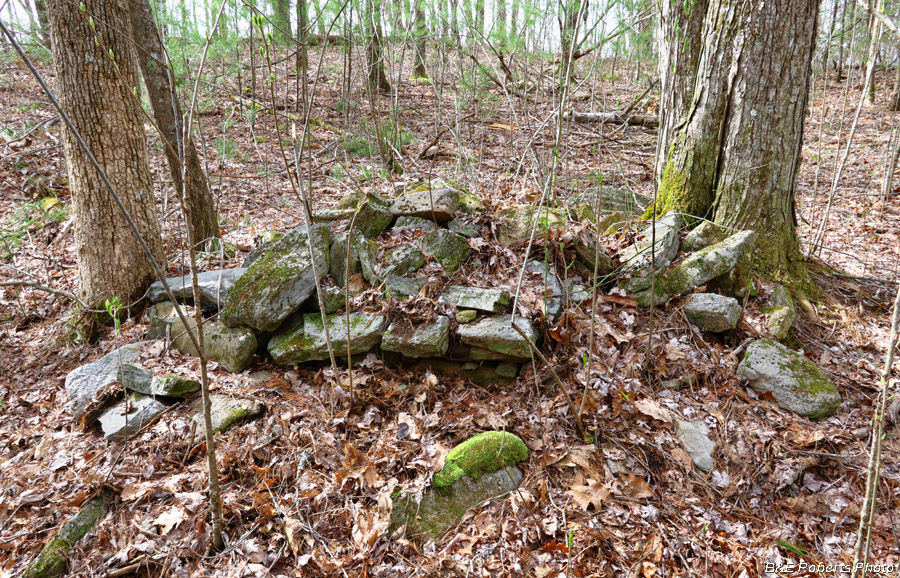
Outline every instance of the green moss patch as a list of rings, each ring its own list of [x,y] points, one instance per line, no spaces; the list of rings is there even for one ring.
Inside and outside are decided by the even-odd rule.
[[[528,459],[529,453],[523,441],[517,436],[507,432],[489,431],[476,435],[455,447],[448,453],[443,469],[433,477],[433,486],[437,488],[449,486],[464,476],[475,479],[508,466],[513,466]]]

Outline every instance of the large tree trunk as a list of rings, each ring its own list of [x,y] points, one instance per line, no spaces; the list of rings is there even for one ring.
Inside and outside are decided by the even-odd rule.
[[[373,0],[369,0],[367,4],[368,10],[367,19],[370,39],[366,44],[367,74],[370,86],[373,91],[390,92],[391,88],[384,69],[384,58],[381,40],[380,5]]]
[[[794,197],[808,97],[818,13],[818,0],[776,0],[760,3],[749,0],[711,0],[705,14],[702,34],[703,44],[696,72],[692,102],[673,132],[665,158],[665,168],[658,195],[657,214],[673,209],[701,217],[713,217],[716,223],[737,229],[754,229],[767,246],[753,255],[753,265],[759,272],[775,278],[796,279],[804,274],[794,222]]]
[[[47,0],[58,85],[62,105],[105,172],[155,257],[162,260],[163,255],[153,190],[147,160],[144,127],[132,89],[138,85],[133,49],[127,39],[132,32],[128,4],[108,0],[83,0],[84,13],[66,0]],[[136,237],[71,132],[64,130],[64,148],[72,196],[72,210],[82,298],[89,306],[103,310],[103,301],[117,297],[124,305],[139,297],[153,277],[152,268]],[[115,56],[115,64],[110,60],[109,51]],[[89,16],[95,25],[95,30],[89,25]]]
[[[192,217],[193,237],[199,248],[205,247],[207,239],[220,237],[213,195],[211,193],[193,140],[189,139],[184,143],[184,156],[186,160],[186,186],[182,188],[183,181],[182,176],[183,167],[180,159],[179,140],[183,134],[182,112],[180,103],[174,92],[174,84],[170,82],[170,73],[162,42],[155,24],[148,0],[131,0],[131,14],[134,39],[138,47],[138,58],[156,123],[159,129],[174,186],[179,197],[184,190],[184,200]]]
[[[275,41],[282,44],[289,42],[292,35],[289,8],[289,0],[273,0],[273,11],[272,22],[275,27],[274,36],[277,40]]]
[[[414,55],[414,63],[413,78],[427,79],[428,75],[425,62],[426,52],[426,28],[424,11],[422,5],[422,0],[416,0],[414,15],[414,34],[415,38]]]

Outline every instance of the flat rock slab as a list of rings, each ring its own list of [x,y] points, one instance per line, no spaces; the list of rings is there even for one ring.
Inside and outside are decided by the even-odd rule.
[[[712,455],[715,449],[715,443],[709,439],[709,428],[703,420],[692,421],[676,419],[676,431],[679,439],[697,468],[705,472],[711,471],[715,465]]]
[[[371,239],[376,237],[386,230],[394,218],[391,206],[386,200],[376,195],[370,193],[366,195],[366,202],[359,207],[354,226],[357,229],[367,238]]]
[[[189,378],[173,375],[154,376],[151,372],[138,363],[125,363],[120,366],[118,380],[127,390],[146,395],[173,397],[186,397],[200,390],[201,384],[197,381]]]
[[[497,241],[504,246],[528,240],[537,221],[535,236],[540,237],[550,229],[559,229],[567,227],[568,221],[565,209],[544,207],[540,209],[533,205],[513,205],[499,210],[495,213]]]
[[[151,396],[134,395],[129,398],[115,404],[100,415],[99,420],[105,438],[112,441],[120,441],[125,439],[130,435],[138,431],[158,415],[166,408],[165,404]]]
[[[401,296],[410,297],[418,294],[427,283],[427,279],[421,278],[410,278],[394,275],[387,275],[385,278],[385,289],[393,297]]]
[[[258,344],[254,333],[249,329],[242,327],[231,328],[218,321],[211,322],[207,321],[204,325],[204,348],[208,360],[216,361],[229,371],[233,373],[239,373],[249,365],[257,349]],[[186,355],[198,357],[198,353],[189,335],[180,319],[176,319],[171,326],[172,345]],[[192,318],[188,318],[191,331],[196,334],[196,321]]]
[[[383,350],[401,353],[406,357],[417,358],[436,357],[443,356],[449,348],[450,320],[447,316],[439,316],[434,322],[421,324],[412,324],[404,320],[399,320],[391,323],[384,335],[381,346]]]
[[[320,279],[328,272],[328,259],[330,239],[330,230],[324,223],[310,226],[310,236],[316,260],[314,266],[307,244],[307,230],[305,226],[293,229],[258,258],[237,281],[228,293],[221,315],[221,320],[229,327],[248,327],[258,332],[273,331],[305,301],[315,292],[316,276]]]
[[[212,429],[215,434],[226,431],[238,423],[261,416],[265,410],[264,405],[251,400],[223,394],[210,394],[210,408]],[[205,439],[205,428],[202,410],[202,399],[198,399],[193,406],[193,420],[196,426],[193,444]]]
[[[88,408],[95,394],[103,387],[117,381],[121,364],[139,361],[140,354],[140,344],[129,344],[121,347],[111,352],[94,362],[82,366],[72,371],[66,376],[65,387],[69,401],[69,407],[75,417],[80,418]]]
[[[419,270],[425,264],[425,256],[418,248],[412,245],[403,245],[385,251],[383,262],[380,271],[380,276],[395,275],[402,276]]]
[[[541,302],[546,317],[552,322],[556,321],[568,304],[568,297],[566,289],[560,280],[558,276],[551,271],[547,263],[531,260],[526,265],[526,269],[541,276],[542,284],[542,298]]]
[[[469,258],[470,248],[465,238],[446,229],[438,229],[423,236],[421,240],[421,247],[424,253],[431,255],[446,271],[451,272],[456,270]]]
[[[578,260],[584,268],[593,274],[596,265],[597,275],[601,277],[609,275],[614,270],[614,263],[601,244],[598,243],[598,237],[596,232],[589,230],[584,230],[574,237],[574,246]]]
[[[505,310],[510,302],[510,294],[508,290],[502,289],[488,289],[464,286],[450,286],[439,298],[439,300],[453,305],[460,309],[473,309],[493,313],[499,313]]]
[[[198,274],[198,283],[203,307],[209,309],[218,309],[220,303],[224,303],[228,292],[239,278],[246,272],[246,268],[227,269],[203,272]],[[182,301],[193,301],[193,294],[192,279],[190,275],[172,277],[165,279],[176,299]],[[161,282],[157,281],[150,285],[148,296],[151,302],[158,303],[170,300]]]
[[[602,186],[604,187],[590,187],[580,194],[572,198],[569,204],[569,210],[580,218],[595,221],[600,217],[617,211],[630,218],[636,217],[642,214],[651,201],[651,199],[623,187]]]
[[[681,249],[687,252],[695,252],[722,241],[728,236],[725,229],[709,221],[704,221],[686,235],[681,244]]]
[[[540,335],[530,320],[520,317],[515,320],[516,326],[522,330],[528,340],[524,337],[513,327],[511,314],[502,316],[486,318],[469,324],[459,326],[457,330],[460,341],[464,344],[485,349],[516,359],[527,360],[531,359],[531,349],[527,340],[536,343]]]
[[[394,199],[391,210],[395,216],[410,216],[442,222],[451,220],[459,207],[460,199],[459,192],[451,188],[435,188],[431,189],[413,192]]]
[[[649,288],[653,282],[673,261],[678,254],[680,241],[679,233],[683,223],[680,215],[672,212],[643,229],[638,240],[622,252],[621,257],[622,264],[618,273],[618,283],[620,287],[631,293]]]
[[[503,496],[515,490],[524,476],[519,467],[509,466],[477,478],[463,477],[450,486],[441,488],[434,488],[427,490],[420,501],[405,493],[395,498],[391,518],[390,531],[394,531],[406,524],[406,537],[418,540],[439,540],[447,531],[461,520],[468,509],[479,505],[485,501]]]
[[[695,293],[683,298],[683,310],[688,319],[701,330],[713,332],[721,332],[734,329],[740,320],[742,309],[740,303],[735,298],[709,293]]]
[[[330,359],[321,315],[317,313],[303,314],[302,322],[291,328],[275,335],[269,340],[268,351],[276,362],[286,365],[291,365],[310,361]],[[350,316],[350,328],[351,354],[364,353],[379,345],[385,330],[386,320],[384,316],[361,312],[352,312]],[[347,357],[347,317],[343,315],[327,315],[329,336],[336,356]]]
[[[806,357],[777,342],[766,339],[759,339],[748,346],[743,360],[738,367],[737,374],[748,379],[749,385],[758,392],[767,392],[771,393],[779,407],[811,419],[818,419],[830,416],[837,410],[841,402],[841,397],[835,385],[823,370]]]
[[[664,303],[673,296],[686,293],[726,273],[735,267],[739,262],[754,246],[757,234],[753,231],[747,230],[731,236],[720,243],[710,246],[691,255],[658,278],[652,291],[649,289],[633,294],[640,306],[650,306]]]
[[[149,327],[145,336],[146,340],[153,340],[165,338],[169,332],[169,329],[177,316],[175,305],[170,300],[154,304],[148,309]]]
[[[410,216],[401,216],[396,221],[393,228],[407,228],[413,231],[419,231],[430,232],[440,227],[434,222],[425,218]]]

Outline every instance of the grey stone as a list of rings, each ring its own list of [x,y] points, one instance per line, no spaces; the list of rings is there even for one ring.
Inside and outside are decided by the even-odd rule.
[[[502,289],[488,289],[464,286],[450,286],[439,298],[439,300],[453,305],[461,309],[473,309],[493,313],[499,313],[505,310],[511,301],[509,291]]]
[[[427,254],[432,255],[437,262],[441,264],[446,271],[451,272],[459,268],[469,257],[470,249],[466,239],[446,229],[439,229],[422,236],[421,243],[422,250]]]
[[[510,363],[499,363],[496,368],[496,373],[501,376],[511,378],[517,378],[520,367],[520,364]]]
[[[777,340],[783,340],[787,338],[792,328],[797,316],[795,309],[783,305],[769,308],[765,311],[767,328]]]
[[[543,303],[545,316],[554,323],[566,307],[568,302],[568,295],[564,286],[557,276],[549,270],[548,265],[542,262],[534,261],[530,261],[526,264],[526,268],[530,271],[540,274],[543,282]]]
[[[355,210],[358,206],[366,197],[362,191],[355,190],[347,193],[338,201],[337,207],[340,209],[350,209]]]
[[[284,237],[284,233],[277,231],[266,231],[257,237],[259,238],[258,244],[248,255],[244,260],[241,265],[242,268],[248,268],[276,243]]]
[[[394,275],[402,276],[419,270],[425,264],[425,258],[422,252],[416,247],[412,245],[403,245],[387,250],[384,255],[384,261],[380,271],[381,276]]]
[[[262,415],[265,410],[263,404],[247,399],[234,397],[230,395],[220,394],[210,394],[210,408],[212,429],[214,433],[224,432],[240,422],[251,420]],[[193,443],[197,443],[205,438],[205,427],[202,409],[202,399],[198,399],[194,404],[192,409],[194,413],[193,420],[196,425]]]
[[[458,218],[450,221],[447,224],[448,229],[455,233],[468,238],[479,237],[481,233],[480,227],[474,224]]]
[[[410,297],[418,294],[427,283],[427,279],[421,278],[408,278],[395,275],[389,275],[385,277],[385,289],[392,297],[403,296]]]
[[[519,355],[510,355],[501,353],[480,347],[474,347],[470,346],[463,350],[465,351],[464,358],[473,361],[491,361],[514,362],[523,361],[523,358]]]
[[[648,197],[638,194],[625,187],[614,187],[609,185],[601,187],[590,187],[581,194],[572,198],[569,203],[569,210],[580,218],[595,221],[600,217],[617,211],[629,218],[633,218],[642,214],[651,201]]]
[[[138,431],[164,410],[167,406],[152,396],[133,395],[128,398],[115,404],[100,415],[99,422],[105,438],[112,441],[120,441],[125,439],[130,435]]]
[[[362,273],[364,278],[371,284],[375,282],[375,259],[378,247],[376,242],[366,239],[360,231],[354,230],[352,237],[353,247],[350,258],[350,276]],[[330,272],[338,287],[342,288],[346,286],[347,258],[348,233],[344,232],[336,236],[331,246],[329,264]]]
[[[679,214],[672,212],[663,217],[647,227],[641,232],[639,240],[624,250],[621,255],[622,266],[618,269],[618,285],[630,293],[634,293],[650,287],[654,279],[670,265],[678,254],[680,237],[679,232],[682,226],[682,220]]]
[[[316,258],[315,267],[311,259],[307,244],[307,230],[305,226],[293,229],[254,262],[238,280],[228,293],[221,314],[221,320],[229,327],[248,327],[258,332],[273,331],[304,302],[315,291],[316,275],[320,279],[327,273],[330,231],[326,224],[310,226],[312,244]]]
[[[391,518],[390,531],[394,532],[405,524],[407,537],[418,540],[428,539],[439,540],[449,529],[460,521],[467,510],[480,504],[487,500],[504,496],[515,490],[523,478],[521,470],[515,466],[509,466],[475,479],[464,476],[450,486],[442,488],[432,488],[427,490],[419,502],[411,494],[402,494],[395,498]]]
[[[408,228],[414,231],[420,231],[429,232],[440,228],[433,221],[423,218],[412,216],[401,216],[396,221],[393,228]]]
[[[163,375],[161,376],[154,376],[151,382],[150,387],[148,392],[141,392],[152,395],[185,398],[201,390],[201,383],[196,380],[180,376],[172,375]]]
[[[462,324],[470,323],[476,319],[478,315],[477,311],[469,309],[459,311],[455,316],[457,323]]]
[[[229,328],[220,322],[212,322],[206,321],[204,325],[204,347],[207,359],[218,362],[227,370],[234,373],[239,373],[249,365],[257,349],[258,344],[254,333],[249,329],[242,327]],[[172,325],[171,333],[174,347],[186,355],[197,357],[198,354],[189,335],[180,319],[176,319]],[[196,321],[192,318],[188,319],[190,330],[196,334]]]
[[[122,386],[129,390],[143,394],[151,394],[150,390],[153,379],[153,374],[139,363],[131,362],[121,364],[118,371],[117,380]]]
[[[118,380],[120,364],[138,361],[140,356],[140,344],[129,344],[121,347],[107,354],[98,360],[75,369],[66,376],[65,387],[69,401],[69,407],[75,417],[80,418],[87,409],[95,394],[103,387]]]
[[[269,340],[268,349],[274,360],[280,364],[289,365],[311,361],[329,359],[323,321],[319,313],[304,314],[301,322],[290,328],[280,331]],[[351,354],[364,353],[380,344],[385,328],[386,320],[384,316],[371,314],[364,312],[352,312],[350,316]],[[345,315],[329,315],[327,318],[329,335],[335,355],[346,358],[347,352],[347,320]]]
[[[596,263],[597,273],[599,277],[604,277],[610,274],[614,269],[614,263],[604,249],[602,245],[598,244],[596,232],[589,230],[585,230],[574,237],[574,247],[579,261],[584,268],[593,273]]]
[[[721,227],[709,221],[703,221],[685,236],[681,243],[681,250],[688,252],[695,252],[722,241],[727,237],[725,230]]]
[[[715,449],[715,443],[709,439],[709,428],[703,420],[691,421],[676,419],[676,429],[678,437],[687,452],[698,469],[707,472],[711,471],[714,467],[714,461],[712,455]]]
[[[748,379],[749,385],[758,392],[770,392],[781,408],[812,419],[818,419],[830,416],[836,411],[841,402],[841,397],[835,385],[824,371],[803,355],[799,354],[779,343],[768,339],[761,339],[749,344],[743,360],[738,367],[737,374]]]
[[[410,193],[394,199],[391,209],[395,216],[411,216],[443,222],[451,220],[459,207],[460,198],[457,190],[450,188],[434,188]]]
[[[218,309],[219,305],[225,301],[228,292],[235,283],[245,272],[247,268],[234,268],[221,270],[209,271],[198,274],[198,285],[203,307],[212,310]],[[193,292],[191,275],[167,278],[166,280],[176,299],[188,301],[193,301]],[[160,281],[155,281],[149,288],[149,298],[151,302],[157,303],[169,300]]]
[[[173,322],[177,318],[176,307],[171,301],[165,301],[151,306],[148,311],[148,315],[150,324],[145,337],[148,340],[153,340],[165,338]]]
[[[401,353],[406,357],[416,358],[437,357],[446,354],[449,346],[450,320],[447,316],[438,316],[434,322],[414,325],[404,320],[393,321],[383,336],[381,348],[386,351],[392,351]]]
[[[325,223],[351,219],[356,212],[355,208],[326,208],[314,210],[311,216],[314,223]]]
[[[457,331],[461,342],[464,344],[485,349],[514,358],[528,361],[531,357],[531,349],[527,340],[536,344],[540,336],[530,320],[520,317],[516,318],[516,327],[522,330],[528,340],[513,327],[511,314],[497,317],[485,318],[473,323],[459,326]]]
[[[323,303],[326,314],[330,314],[342,309],[346,306],[346,294],[342,289],[332,286],[322,286],[323,298]],[[313,295],[307,304],[312,308],[318,310],[319,306],[317,295]]]
[[[375,238],[385,231],[393,220],[394,215],[390,206],[386,200],[373,194],[369,193],[366,197],[367,202],[359,207],[354,226],[358,230],[368,239]]]
[[[530,238],[536,219],[538,224],[535,230],[535,236],[541,238],[549,229],[562,229],[568,227],[568,221],[565,210],[556,208],[544,207],[539,211],[535,205],[514,205],[498,210],[495,214],[497,239],[500,244],[507,245],[528,240]]]
[[[683,310],[690,321],[702,330],[713,332],[721,332],[734,329],[740,320],[742,309],[740,303],[734,298],[709,293],[689,294],[683,301]]]
[[[789,291],[782,285],[778,285],[773,292],[773,293],[769,300],[770,305],[774,307],[784,306],[795,310],[793,299]]]
[[[748,230],[735,234],[721,242],[694,253],[660,277],[656,282],[652,292],[648,290],[637,293],[634,296],[640,306],[649,306],[663,303],[673,296],[687,293],[713,279],[722,275],[737,265],[741,258],[753,248],[756,238],[756,232]]]

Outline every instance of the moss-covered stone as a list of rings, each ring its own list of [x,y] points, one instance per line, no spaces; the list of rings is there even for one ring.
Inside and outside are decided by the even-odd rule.
[[[248,366],[256,352],[258,343],[253,331],[244,327],[228,327],[217,321],[206,321],[204,325],[204,349],[208,360],[215,361],[221,364],[227,370],[237,374]],[[173,340],[173,346],[184,354],[197,357],[198,353],[189,335],[180,319],[175,319],[171,326],[171,336]],[[191,332],[196,333],[196,321],[192,318],[188,318]]]
[[[383,350],[401,353],[406,357],[419,358],[443,356],[447,351],[449,346],[450,320],[447,316],[438,316],[434,322],[419,324],[411,324],[406,320],[401,319],[391,323],[384,335],[381,346]]]
[[[468,258],[471,250],[465,238],[446,229],[439,229],[422,236],[421,243],[422,250],[433,257],[446,271],[451,272],[457,270]]]
[[[382,266],[380,270],[380,276],[394,275],[403,276],[414,272],[420,269],[425,263],[425,258],[422,252],[416,247],[412,245],[403,245],[391,249],[385,252]]]
[[[466,324],[471,322],[476,319],[478,314],[477,311],[469,309],[459,311],[456,315],[456,319],[457,323],[462,324]]]
[[[723,228],[710,221],[702,221],[698,226],[688,233],[682,241],[681,246],[682,250],[689,252],[694,252],[723,241],[727,235]]]
[[[276,362],[288,365],[329,358],[327,343],[321,313],[304,314],[302,321],[295,326],[283,329],[271,338],[268,344],[268,351]],[[384,316],[360,312],[351,312],[350,317],[351,354],[364,353],[381,344],[386,321]],[[328,315],[328,332],[335,355],[343,357],[347,356],[347,315]]]
[[[528,341],[535,343],[540,339],[540,335],[530,320],[520,317],[516,318],[516,325],[525,334],[525,338],[513,327],[511,314],[496,317],[484,318],[476,322],[458,327],[458,333],[461,343],[475,347],[486,349],[506,356],[510,360],[529,360],[531,356],[531,348]]]
[[[539,212],[538,207],[531,205],[513,205],[499,210],[495,213],[497,240],[503,245],[507,245],[528,240],[530,238],[533,226],[537,220],[535,235],[540,239],[549,229],[562,229],[568,227],[568,218],[565,210],[544,206]]]
[[[261,416],[266,409],[263,404],[247,399],[239,398],[223,394],[210,394],[210,403],[211,423],[214,434],[226,431],[237,424]],[[194,417],[192,418],[196,425],[194,439],[195,443],[204,439],[205,433],[204,421],[202,411],[202,399],[198,399],[193,406]]]
[[[384,199],[376,195],[370,193],[366,195],[365,202],[359,206],[354,224],[354,228],[361,232],[363,236],[369,239],[375,238],[388,228],[394,217],[390,204]]]
[[[375,266],[375,260],[378,247],[377,243],[365,238],[361,231],[354,229],[351,236],[349,232],[343,232],[335,237],[330,249],[329,270],[338,287],[343,288],[348,283],[346,278],[348,263],[348,239],[352,237],[352,248],[350,252],[349,273],[351,277],[359,273],[371,284],[376,283]]]
[[[409,193],[394,200],[391,208],[395,216],[410,216],[442,222],[448,221],[454,218],[455,213],[459,206],[459,192],[452,188],[432,188]]]
[[[621,252],[620,259],[622,263],[617,274],[619,286],[629,292],[634,293],[651,287],[653,281],[671,264],[678,254],[680,241],[679,232],[683,225],[680,214],[670,213],[644,228],[633,244]]]
[[[446,302],[462,309],[474,309],[491,313],[499,313],[506,309],[510,302],[510,296],[509,291],[502,289],[488,289],[465,286],[449,286],[439,298],[440,301]]]
[[[437,488],[450,486],[464,476],[476,479],[505,467],[514,466],[528,459],[529,453],[527,447],[519,437],[509,432],[489,431],[475,435],[452,449],[446,457],[443,469],[433,477],[432,485]]]
[[[589,220],[597,224],[603,217],[617,212],[623,215],[622,220],[640,215],[650,203],[651,199],[623,187],[604,186],[602,187],[590,187],[580,194],[572,198],[569,204],[569,210],[583,220]],[[599,228],[602,231],[609,227],[611,223]]]

